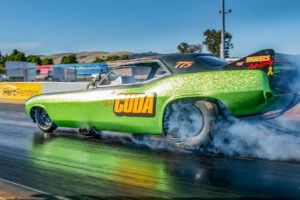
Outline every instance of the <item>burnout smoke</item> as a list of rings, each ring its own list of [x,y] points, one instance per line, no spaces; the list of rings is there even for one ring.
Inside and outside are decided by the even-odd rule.
[[[213,138],[210,145],[201,149],[205,152],[220,154],[223,154],[229,156],[254,157],[273,160],[293,160],[300,161],[300,132],[294,130],[300,130],[300,123],[296,121],[289,123],[292,121],[278,119],[272,120],[252,120],[233,118],[229,121],[217,122],[214,129]],[[300,72],[300,67],[299,56],[286,56],[281,53],[280,58],[283,59],[288,60],[289,65],[295,72],[288,74],[295,77],[284,77],[283,84],[292,91],[295,97],[291,108],[295,107],[299,102],[300,86],[299,78]],[[136,143],[145,145],[153,149],[165,149],[174,150],[177,148],[171,147],[169,143],[157,141],[154,140],[150,137],[144,137],[143,139],[133,138],[132,141]],[[168,124],[174,128],[178,126],[176,118]],[[288,98],[280,103],[284,104],[290,104],[290,99]],[[173,105],[172,109],[180,109]],[[181,133],[183,136],[187,133]],[[195,119],[194,122],[199,121]]]
[[[248,156],[261,158],[273,160],[295,160],[300,161],[300,134],[298,135],[280,132],[280,131],[267,125],[268,122],[264,123],[253,123],[242,120],[236,119],[235,118],[234,122],[225,128],[223,126],[227,126],[223,123],[219,123],[216,128],[219,130],[216,132],[212,141],[213,146],[208,149],[211,152],[224,154],[230,156]]]
[[[218,122],[215,128],[216,132],[212,141],[212,146],[208,149],[210,152],[219,153],[231,156],[250,156],[267,159],[276,160],[295,160],[300,161],[300,122],[293,118],[291,121],[279,119],[262,121],[260,120],[255,121],[243,120],[236,118],[232,119],[230,124],[227,122]],[[285,77],[282,83],[287,87],[292,94],[293,98],[293,104],[289,106],[292,108],[299,104],[300,84],[300,61],[299,56],[291,56],[280,54],[279,56],[279,60],[285,60],[288,64],[289,68],[293,70],[293,73],[289,73],[289,75],[294,77]],[[290,102],[286,101],[282,101],[283,104],[289,104]],[[297,132],[293,130],[299,130]]]
[[[300,115],[298,119],[284,119],[280,118],[272,119],[276,114],[263,120],[258,117],[242,118],[229,117],[229,120],[218,120],[215,124],[212,138],[206,146],[200,148],[200,152],[222,154],[229,156],[254,157],[273,160],[289,160],[300,161],[300,120]],[[278,108],[292,108],[299,105],[300,95],[300,56],[290,56],[282,54],[278,54],[278,61],[281,65],[280,66],[286,73],[278,79],[273,79],[277,81],[275,86],[281,89],[287,89],[287,94],[291,96],[280,101]],[[166,123],[164,120],[164,125],[167,125],[170,131],[176,130],[177,138],[184,139],[192,133],[201,128],[201,119],[187,107],[181,105],[188,102],[179,101],[166,109],[166,116],[170,116],[170,120]],[[130,136],[126,133],[115,133],[111,134],[107,133],[109,135],[118,136],[114,138],[124,143],[132,142],[139,145],[145,145],[152,149],[166,149],[172,151],[190,152],[176,146],[176,141],[170,142],[170,139],[177,139],[169,137],[133,134]],[[178,131],[181,126],[186,127]],[[281,114],[285,112],[278,112]],[[298,116],[300,113],[298,110]]]

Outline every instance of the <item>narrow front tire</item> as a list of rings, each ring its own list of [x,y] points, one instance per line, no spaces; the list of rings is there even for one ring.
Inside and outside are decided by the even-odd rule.
[[[48,133],[52,132],[57,129],[57,127],[55,123],[51,120],[48,114],[44,108],[36,108],[35,113],[35,120],[38,126],[43,132],[47,132]]]

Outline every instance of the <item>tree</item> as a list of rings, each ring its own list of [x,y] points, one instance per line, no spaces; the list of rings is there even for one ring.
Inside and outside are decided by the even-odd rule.
[[[61,64],[67,64],[78,63],[76,58],[76,54],[71,54],[67,56],[63,56],[63,58],[61,60]]]
[[[5,69],[4,65],[0,65],[0,74],[5,74]]]
[[[105,60],[101,58],[97,57],[96,58],[93,62],[94,63],[105,62]]]
[[[128,60],[129,58],[129,56],[127,55],[122,55],[120,58],[120,60]]]
[[[8,56],[6,61],[26,61],[26,57],[24,53],[22,52],[17,51],[19,50],[14,49],[12,53]]]
[[[202,50],[202,46],[199,44],[193,44],[189,45],[188,43],[184,42],[183,42],[177,46],[177,50],[178,49],[180,53],[188,53],[201,52]]]
[[[0,74],[4,74],[5,72],[5,63],[7,59],[8,55],[6,54],[4,57],[1,53],[0,62]]]
[[[221,35],[221,31],[217,31],[214,29],[207,29],[204,33],[203,35],[206,37],[204,42],[203,43],[207,48],[210,53],[216,56],[220,57],[220,53]],[[233,43],[231,42],[232,36],[230,33],[226,32],[225,34],[224,49],[225,53],[225,57],[229,57],[229,52],[233,47]]]
[[[118,56],[107,56],[105,60],[108,61],[113,61],[118,60],[121,58]]]
[[[4,65],[5,64],[5,60],[6,60],[5,56],[2,55],[2,54],[0,50],[0,65]]]
[[[51,58],[44,58],[41,62],[42,65],[52,65],[53,63],[53,59]]]
[[[33,55],[29,55],[26,59],[27,63],[28,62],[36,63],[37,65],[41,65],[41,61],[42,62],[39,56]]]

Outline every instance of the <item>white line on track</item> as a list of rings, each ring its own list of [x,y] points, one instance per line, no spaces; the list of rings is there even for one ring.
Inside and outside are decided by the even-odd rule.
[[[17,186],[18,186],[22,188],[30,190],[35,192],[44,194],[55,197],[59,199],[65,200],[69,200],[68,199],[63,197],[52,195],[46,192],[39,190],[29,187],[28,187],[24,185],[20,184],[4,179],[0,178],[0,182],[1,181]]]

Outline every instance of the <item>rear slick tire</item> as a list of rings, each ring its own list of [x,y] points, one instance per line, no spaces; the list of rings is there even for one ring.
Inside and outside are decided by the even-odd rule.
[[[43,132],[47,132],[48,133],[52,132],[57,129],[57,127],[53,121],[52,121],[44,108],[36,108],[35,115],[35,119],[38,126]]]
[[[206,101],[198,100],[200,101],[193,101],[183,100],[170,104],[167,108],[164,117],[163,125],[165,134],[167,134],[167,140],[172,143],[181,148],[187,150],[197,150],[207,142],[210,137],[213,125],[216,118],[217,106],[213,103]]]

